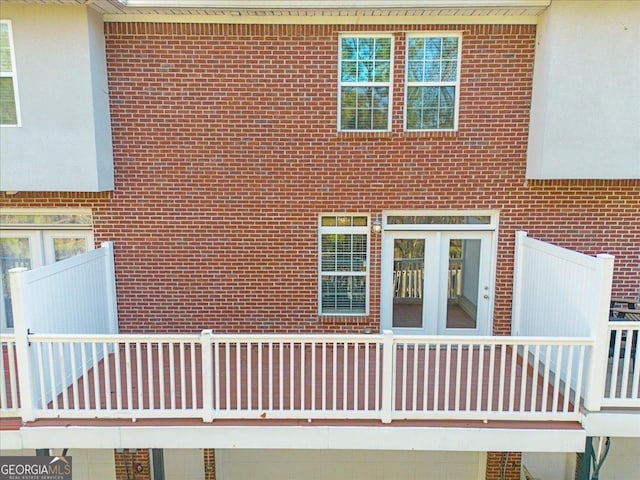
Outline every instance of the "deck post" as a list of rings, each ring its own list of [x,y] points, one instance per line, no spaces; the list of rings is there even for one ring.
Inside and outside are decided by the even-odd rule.
[[[584,407],[590,411],[600,411],[605,385],[607,371],[609,344],[609,332],[608,327],[613,271],[614,257],[607,254],[601,254],[597,256],[596,278],[594,296],[595,306],[590,327],[590,335],[595,341],[588,359],[587,382],[585,386]]]
[[[101,247],[105,252],[106,254],[104,258],[105,266],[105,272],[106,276],[105,283],[107,290],[108,327],[108,333],[114,334],[118,334],[118,324],[117,301],[115,275],[114,246],[113,242],[102,242]]]
[[[383,351],[382,364],[382,380],[381,419],[382,423],[391,423],[392,419],[392,415],[394,388],[394,370],[393,366],[394,360],[394,339],[392,331],[384,330],[382,340]]]
[[[20,400],[20,415],[24,421],[31,421],[35,420],[35,399],[34,395],[36,390],[35,377],[32,366],[30,347],[28,337],[28,329],[25,318],[23,292],[21,288],[21,281],[20,274],[26,271],[26,268],[21,267],[9,270],[9,275],[15,338],[16,357],[17,363],[19,392]]]
[[[523,279],[523,256],[525,253],[524,243],[528,237],[526,231],[516,231],[515,236],[514,259],[513,284],[512,313],[512,319],[511,334],[516,336],[520,334],[522,307],[522,295],[523,289],[522,285]]]
[[[214,417],[213,392],[213,383],[214,379],[213,374],[213,358],[212,349],[213,331],[210,329],[201,331],[200,339],[202,358],[201,370],[202,376],[203,413],[203,422],[212,422]]]

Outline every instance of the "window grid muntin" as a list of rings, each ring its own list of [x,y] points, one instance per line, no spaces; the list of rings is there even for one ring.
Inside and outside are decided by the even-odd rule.
[[[458,129],[459,93],[461,58],[461,43],[462,37],[460,33],[445,32],[447,33],[433,33],[407,34],[406,53],[404,111],[404,131],[454,131]],[[411,44],[413,40],[427,39],[440,38],[443,45],[447,39],[456,39],[457,49],[455,60],[455,80],[442,80],[443,72],[442,65],[445,63],[452,64],[454,56],[443,57],[443,50],[441,47],[438,59],[440,66],[440,77],[438,81],[424,81],[426,65],[423,64],[422,80],[410,80],[410,66],[418,62],[411,59]],[[433,128],[409,128],[410,111],[418,111],[420,115],[420,125],[424,127],[424,119],[425,115],[424,108],[416,109],[409,108],[410,92],[413,88],[421,92],[432,90],[438,92],[437,114],[437,125]],[[445,89],[453,89],[453,97],[452,122],[451,127],[441,128],[441,92]],[[423,62],[427,58],[426,47],[421,49]]]
[[[391,131],[391,110],[393,63],[393,36],[389,34],[350,34],[340,36],[338,62],[339,75],[338,106],[338,131]],[[376,65],[377,61],[375,55],[377,51],[378,40],[388,41],[388,58],[382,59],[378,62],[386,66],[386,72],[387,80],[381,81],[376,77]],[[360,58],[360,40],[372,40],[374,44],[374,58],[370,60]],[[358,42],[354,57],[343,58],[344,46],[345,39],[354,39]],[[344,80],[344,63],[356,63],[355,74],[356,80],[352,81]],[[361,63],[371,63],[373,73],[372,77],[361,81],[359,71]],[[354,108],[345,108],[343,100],[347,95],[351,97],[355,96]],[[352,112],[354,120],[347,125],[343,112]],[[375,128],[373,127],[384,119],[384,128]],[[368,105],[362,105],[369,98]],[[368,124],[368,128],[362,128]]]
[[[369,313],[369,217],[365,215],[351,214],[326,214],[319,217],[318,225],[319,257],[318,263],[319,275],[319,315],[361,316]],[[339,240],[338,236],[342,236],[342,246],[348,245],[348,252],[344,249],[340,252],[338,246]],[[340,263],[341,259],[346,260],[348,255],[350,269],[345,269],[346,263]],[[328,240],[334,240],[333,246]]]
[[[0,92],[4,89],[11,90],[12,103],[6,95],[0,94],[0,126],[5,127],[11,127],[20,126],[20,118],[19,99],[16,68],[14,43],[13,38],[12,25],[10,20],[0,19],[0,37],[6,37],[6,45],[0,44]],[[11,123],[4,123],[3,104],[13,105]],[[5,81],[10,78],[10,83]]]

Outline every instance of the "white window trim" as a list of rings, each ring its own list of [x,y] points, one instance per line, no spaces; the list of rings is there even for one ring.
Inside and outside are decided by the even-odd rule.
[[[324,212],[318,215],[318,231],[317,235],[318,247],[318,315],[322,317],[363,317],[369,315],[370,307],[370,269],[371,265],[370,252],[371,234],[370,230],[371,226],[371,218],[369,214]],[[324,313],[322,310],[322,280],[323,276],[322,267],[322,234],[340,234],[338,233],[366,234],[366,245],[367,265],[365,275],[356,275],[365,277],[366,286],[365,291],[365,311],[362,313]],[[367,217],[367,226],[349,226],[351,227],[325,226],[322,225],[322,216],[332,216]],[[341,272],[340,275],[349,275],[353,272]]]
[[[0,19],[0,23],[8,25],[8,35],[10,51],[10,56],[12,72],[4,72],[0,71],[0,77],[6,78],[11,77],[13,85],[16,114],[16,124],[0,124],[0,127],[8,127],[10,128],[21,127],[21,116],[18,86],[17,74],[15,56],[15,49],[14,45],[12,24],[11,20]]]
[[[341,132],[391,132],[392,111],[394,60],[394,36],[390,33],[382,33],[371,32],[369,33],[344,33],[339,35],[338,42],[338,94],[337,129]],[[383,130],[361,129],[341,129],[341,104],[342,96],[341,94],[343,85],[342,78],[342,39],[346,37],[353,38],[390,38],[391,42],[390,51],[390,73],[388,82],[349,82],[344,84],[356,87],[388,87],[389,91],[388,100],[388,109],[387,128]]]
[[[405,84],[403,114],[403,128],[405,132],[454,132],[458,130],[459,110],[459,103],[461,68],[462,36],[462,32],[448,31],[442,32],[408,33],[406,37],[405,48],[405,69],[404,76]],[[409,82],[408,78],[409,58],[409,38],[431,38],[434,37],[458,37],[458,42],[456,82]],[[407,129],[407,122],[408,90],[410,86],[415,86],[419,87],[426,86],[454,86],[455,90],[454,121],[452,129],[445,129],[441,128],[431,129]]]

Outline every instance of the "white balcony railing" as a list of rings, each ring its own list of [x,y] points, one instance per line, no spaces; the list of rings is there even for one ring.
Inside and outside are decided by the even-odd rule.
[[[0,417],[12,417],[19,416],[20,412],[19,394],[18,387],[18,373],[16,357],[16,345],[14,335],[6,334],[2,334],[0,344]]]
[[[201,418],[208,422],[214,419],[378,419],[386,422],[402,419],[428,419],[579,420],[582,384],[574,388],[561,377],[571,376],[574,367],[578,378],[582,378],[591,341],[586,339],[494,337],[394,337],[390,332],[380,335],[216,335],[204,330],[200,335],[99,335],[29,334],[29,352],[25,357],[31,378],[20,385],[32,385],[31,405],[22,405],[23,413],[33,418]]]
[[[615,321],[609,322],[608,329],[610,333],[609,356],[606,374],[605,389],[601,406],[608,407],[633,407],[640,408],[640,353],[638,349],[640,340],[640,322],[634,321]]]

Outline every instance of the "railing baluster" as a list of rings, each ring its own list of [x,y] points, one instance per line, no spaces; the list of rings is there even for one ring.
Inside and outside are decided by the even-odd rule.
[[[217,339],[213,344],[213,349],[214,375],[214,379],[213,383],[214,387],[215,403],[214,408],[220,410],[222,409],[221,402],[221,366],[220,347],[220,343]],[[210,368],[205,365],[201,365],[203,369]]]
[[[253,392],[252,385],[252,342],[248,341],[246,345],[246,380],[247,410],[252,410],[252,396]]]
[[[353,369],[354,373],[353,384],[353,410],[358,412],[358,400],[359,386],[358,382],[359,378],[359,346],[358,342],[354,342],[353,346],[354,352],[354,356]]]
[[[333,359],[332,366],[332,394],[333,398],[331,410],[337,410],[337,344],[335,341],[333,344],[333,350],[332,355]]]
[[[241,410],[242,404],[242,386],[241,382],[242,378],[242,369],[241,348],[241,344],[238,340],[235,344],[236,370],[235,368],[236,383],[235,381],[236,395],[236,410]]]
[[[263,410],[263,355],[262,348],[263,350],[262,342],[258,340],[257,347],[257,384],[257,403],[258,403],[257,407],[259,410]]]
[[[96,411],[100,409],[101,402],[100,397],[100,370],[98,361],[97,348],[97,344],[94,340],[91,344],[92,355],[93,371],[94,397],[95,406]]]
[[[311,410],[314,411],[316,410],[316,391],[317,383],[316,360],[316,343],[314,340],[311,344],[311,380],[310,378],[311,386]]]
[[[59,342],[58,345],[58,360],[60,368],[61,382],[61,389],[63,405],[63,409],[68,411],[69,405],[69,394],[67,386],[67,377],[65,365],[66,364],[64,350],[65,342]]]
[[[365,342],[364,346],[365,350],[364,369],[364,389],[363,408],[365,411],[370,410],[369,405],[369,399],[370,369],[370,354],[371,342]]]
[[[143,393],[144,395],[143,382],[142,355],[141,348],[141,342],[139,341],[135,343],[136,361],[137,388],[138,390],[138,402],[137,406],[138,410],[144,410],[144,400]]]
[[[269,391],[268,397],[269,403],[269,410],[274,410],[273,395],[273,373],[274,368],[273,351],[273,343],[271,340],[268,344],[268,359]]]
[[[454,411],[460,411],[461,381],[462,355],[462,345],[460,342],[457,346],[456,363],[456,381],[455,390]]]
[[[124,343],[125,351],[125,364],[126,382],[127,404],[126,408],[130,411],[134,409],[133,400],[133,389],[132,382],[133,384],[132,373],[133,375],[132,368],[133,368],[131,358],[131,343],[127,341]]]
[[[451,344],[447,343],[445,351],[445,375],[444,396],[443,411],[449,411],[450,395],[450,389],[451,379],[450,375],[451,369]]]
[[[197,409],[198,405],[197,374],[196,351],[196,345],[197,345],[195,341],[191,341],[189,344],[190,352],[190,361],[191,383],[191,409]],[[219,388],[219,384],[217,376],[213,383],[215,386],[215,391],[218,395]],[[213,408],[217,408],[219,397],[216,400],[216,404]],[[217,357],[216,359],[216,367],[217,365]],[[211,366],[207,367],[211,369]],[[201,368],[203,367],[201,363]]]
[[[423,378],[423,402],[422,409],[424,412],[428,411],[429,383],[429,374],[430,352],[430,344],[427,342],[424,346],[424,355]]]
[[[155,406],[154,395],[155,397],[154,386],[153,382],[154,380],[153,368],[154,364],[152,356],[152,346],[151,342],[146,342],[147,356],[147,372],[149,404],[149,409],[153,410]],[[160,369],[158,375],[158,381],[161,382],[161,378],[163,373]]]
[[[159,402],[159,407],[162,411],[166,409],[165,387],[166,377],[164,373],[165,368],[164,363],[164,345],[162,341],[157,341],[158,359],[158,380]]]
[[[539,370],[540,358],[540,345],[536,344],[534,351],[533,367],[532,378],[532,387],[531,400],[530,411],[534,413],[537,409],[537,402],[538,404],[537,395]],[[543,399],[544,402],[544,396]]]
[[[185,350],[185,343],[181,341],[178,343],[179,347],[180,369],[180,409],[185,411],[186,407],[186,373]]]
[[[279,346],[278,357],[279,355],[278,372],[279,387],[278,396],[278,407],[280,411],[284,410],[284,343],[279,341]]]
[[[343,397],[343,401],[342,410],[347,410],[348,392],[347,381],[348,383],[348,345],[347,341],[342,343],[343,351],[343,383],[342,387]]]
[[[564,400],[562,412],[568,412],[571,394],[571,379],[573,363],[574,348],[573,344],[568,346],[567,371],[564,378],[566,378],[564,388]]]
[[[225,349],[225,410],[231,410],[231,369],[230,346],[230,342],[226,341],[224,345]]]
[[[39,381],[40,395],[40,399],[41,409],[44,410],[46,409],[46,393],[44,377],[44,365],[42,351],[42,344],[38,342],[34,344],[36,347],[36,354],[38,366],[37,373]]]
[[[506,357],[506,351],[507,347],[505,343],[500,344],[500,356],[499,379],[498,407],[498,412],[502,412],[504,404],[504,392],[506,377],[505,367]]]
[[[483,343],[478,345],[478,361],[477,374],[478,380],[476,399],[476,411],[479,412],[483,410],[482,405],[483,398],[484,378],[484,372],[485,350],[486,344]]]
[[[489,372],[488,374],[489,376],[488,380],[489,380],[487,392],[487,412],[493,412],[494,410],[493,402],[494,394],[494,384],[495,362],[495,357],[496,345],[492,343],[490,346],[489,364],[488,368]]]
[[[11,405],[13,409],[19,408],[19,401],[17,383],[17,367],[15,359],[16,352],[15,351],[15,340],[7,343],[7,348],[9,371],[9,377],[11,393]]]
[[[628,386],[629,370],[631,362],[631,355],[633,347],[633,331],[630,329],[624,329],[625,341],[625,346],[623,359],[622,374],[622,381],[620,389],[621,393],[620,398],[627,398],[629,395],[628,390]]]
[[[544,367],[543,382],[542,399],[541,412],[548,412],[548,390],[550,379],[550,364],[551,346],[547,345],[545,348],[545,356]]]
[[[440,373],[440,350],[441,346],[438,342],[435,346],[434,374],[433,411],[435,412],[439,411],[439,395]]]
[[[305,353],[306,355],[305,348],[305,342],[301,340],[300,345],[300,380],[299,384],[300,392],[300,410],[305,410],[305,390],[306,386],[305,381]]]
[[[472,386],[471,382],[472,378],[473,358],[473,354],[475,349],[475,344],[469,344],[468,346],[466,378],[466,388],[465,411],[467,412],[471,411],[471,392]],[[481,377],[477,381],[479,384],[477,388],[481,389]]]
[[[529,344],[523,345],[522,361],[521,378],[520,393],[520,397],[519,412],[525,412],[525,406],[526,396],[528,373],[528,368]]]
[[[55,363],[53,351],[53,342],[47,342],[47,353],[49,372],[50,393],[52,398],[51,401],[54,412],[59,409],[58,401],[58,397],[56,389],[56,379],[54,367]]]
[[[412,411],[417,411],[417,404],[418,382],[418,368],[419,346],[417,343],[413,345],[413,364],[412,387],[412,408],[411,406]]]
[[[515,395],[516,371],[517,358],[518,356],[518,344],[511,345],[511,366],[510,377],[509,394],[508,411],[512,413],[514,409]]]
[[[560,373],[562,370],[562,364],[563,350],[562,346],[557,346],[556,351],[556,372],[554,376],[554,382],[553,389],[554,391],[553,395],[552,412],[555,413],[557,412],[560,386]]]
[[[295,390],[295,356],[294,352],[295,346],[292,340],[289,344],[289,410],[294,410],[294,404],[295,400],[294,396]]]
[[[104,364],[105,390],[105,407],[107,411],[112,411],[111,392],[111,381],[110,356],[108,344],[104,341],[102,344]]]
[[[175,351],[174,342],[170,341],[167,344],[169,356],[169,366],[168,364],[170,383],[169,387],[170,393],[170,400],[171,410],[175,411],[176,407],[176,385],[175,374],[176,370],[175,359]]]
[[[83,389],[83,406],[84,410],[90,409],[89,379],[88,374],[88,368],[87,353],[86,351],[87,347],[87,343],[83,342],[80,343],[81,349],[82,377]]]
[[[122,410],[122,381],[121,362],[120,343],[115,341],[114,354],[114,364],[116,387],[116,406],[117,410]],[[75,386],[73,390],[76,390]]]
[[[399,409],[401,411],[406,411],[407,403],[406,405],[407,387],[407,379],[408,371],[407,366],[408,354],[407,356],[408,349],[408,345],[406,341],[402,348],[402,384],[401,401],[401,405]]]
[[[579,349],[579,353],[577,378],[575,390],[574,401],[574,405],[573,412],[577,414],[580,410],[580,401],[582,394],[582,383],[584,371],[585,355],[585,346],[580,344]]]
[[[381,391],[380,385],[381,379],[381,351],[382,345],[380,341],[376,342],[375,367],[375,396],[374,407],[376,411],[380,411],[381,407],[381,397],[380,399]]]

